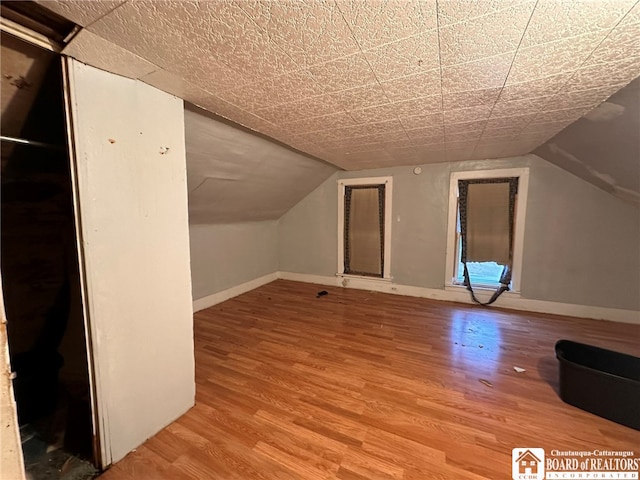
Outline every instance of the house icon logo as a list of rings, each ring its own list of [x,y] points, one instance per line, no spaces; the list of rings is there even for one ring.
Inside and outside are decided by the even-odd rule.
[[[523,448],[521,447],[512,449],[512,476],[513,480],[544,480],[545,475],[544,464],[545,453],[543,448]]]

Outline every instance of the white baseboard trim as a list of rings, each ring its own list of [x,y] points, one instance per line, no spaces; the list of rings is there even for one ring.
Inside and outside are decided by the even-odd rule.
[[[337,286],[409,296],[464,303],[473,303],[468,292],[464,288],[458,291],[401,285],[373,279],[332,276],[325,276],[286,272],[278,272],[277,276],[281,279],[332,286]],[[640,324],[640,311],[561,303],[523,298],[516,294],[511,296],[507,291],[494,305],[500,307],[517,310],[611,321],[635,324]],[[491,296],[491,292],[478,292],[477,297],[482,301],[486,301]]]
[[[278,279],[278,272],[273,272],[271,273],[230,288],[216,293],[193,301],[193,307],[194,313],[205,309],[252,290],[266,284]]]

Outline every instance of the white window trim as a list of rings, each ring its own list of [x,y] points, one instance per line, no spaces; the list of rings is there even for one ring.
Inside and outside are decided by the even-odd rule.
[[[375,280],[385,280],[389,281],[393,278],[391,275],[391,236],[392,214],[392,197],[393,177],[388,176],[384,177],[371,177],[363,178],[341,179],[337,181],[338,187],[338,219],[337,223],[338,235],[338,257],[337,274],[338,276],[363,278]],[[345,274],[344,269],[344,224],[345,190],[345,186],[364,185],[379,185],[385,183],[385,227],[384,250],[384,269],[382,278],[363,276],[358,276],[351,274]]]
[[[511,177],[518,177],[517,215],[514,236],[514,246],[513,271],[511,285],[511,292],[520,293],[521,284],[524,234],[526,219],[529,179],[529,168],[514,168],[512,169],[505,169],[453,172],[451,175],[449,195],[449,204],[447,234],[446,266],[445,271],[445,288],[466,288],[454,283],[454,268],[456,249],[456,237],[458,186],[458,180]]]

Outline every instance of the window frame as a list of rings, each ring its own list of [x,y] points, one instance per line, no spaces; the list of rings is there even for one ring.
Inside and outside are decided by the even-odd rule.
[[[458,191],[458,180],[466,180],[500,178],[519,177],[518,192],[516,203],[516,216],[514,228],[514,242],[512,276],[510,291],[514,293],[520,293],[521,283],[524,235],[526,219],[529,179],[529,167],[502,169],[452,172],[450,178],[447,235],[445,278],[445,288],[450,287],[457,289],[465,287],[456,281],[457,249],[457,225],[459,192]],[[477,289],[492,289],[492,287],[478,286]]]
[[[338,254],[337,275],[340,276],[376,280],[391,281],[393,277],[391,275],[391,237],[392,215],[392,202],[393,180],[393,176],[386,176],[382,177],[373,177],[340,179],[337,181],[338,187],[338,216],[337,220],[338,240]],[[345,240],[344,235],[345,227],[344,223],[345,219],[344,208],[345,210],[345,187],[350,186],[364,186],[367,185],[376,186],[385,185],[384,240],[384,264],[382,277],[345,273],[344,268],[344,258]]]

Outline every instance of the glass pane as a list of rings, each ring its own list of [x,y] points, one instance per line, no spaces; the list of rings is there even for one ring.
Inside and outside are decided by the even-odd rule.
[[[500,278],[502,274],[504,266],[494,262],[467,262],[467,266],[472,285],[500,286]],[[457,251],[457,265],[455,282],[462,284],[464,281],[464,266],[461,261],[461,239],[459,240]]]

